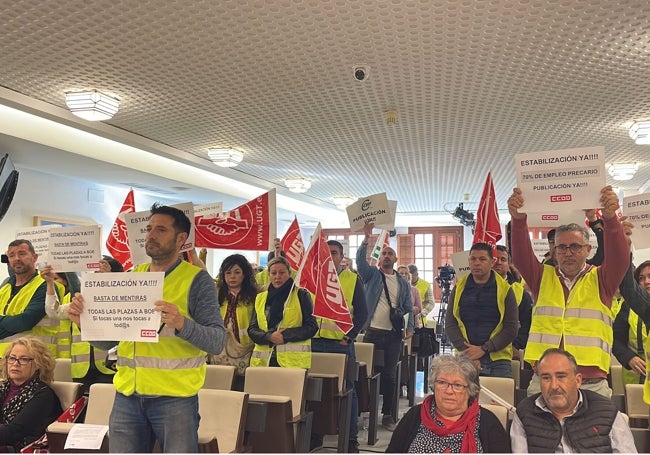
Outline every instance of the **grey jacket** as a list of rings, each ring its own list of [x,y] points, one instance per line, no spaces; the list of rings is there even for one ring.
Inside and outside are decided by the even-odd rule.
[[[380,296],[384,291],[381,275],[383,273],[379,268],[370,265],[366,259],[367,244],[361,244],[356,254],[356,262],[358,273],[363,278],[366,297],[366,301],[368,312],[368,317],[364,327],[364,331],[368,328],[378,304]],[[410,284],[402,276],[395,272],[397,276],[399,291],[398,304],[404,314],[409,314],[407,329],[408,332],[414,333],[414,322],[413,309],[411,297]]]

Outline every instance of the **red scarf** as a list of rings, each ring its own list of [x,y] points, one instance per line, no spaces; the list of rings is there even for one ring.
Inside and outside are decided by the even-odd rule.
[[[435,407],[434,395],[428,395],[425,399],[421,406],[420,414],[422,423],[431,431],[438,436],[445,437],[454,434],[463,433],[463,437],[461,445],[461,453],[477,453],[477,444],[474,436],[475,430],[478,424],[478,416],[479,408],[478,399],[474,399],[462,416],[449,427],[441,426],[435,421],[430,410],[433,404]]]

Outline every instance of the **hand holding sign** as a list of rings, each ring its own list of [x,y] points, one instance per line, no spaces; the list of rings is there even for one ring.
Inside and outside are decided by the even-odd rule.
[[[611,219],[617,216],[616,212],[619,207],[619,202],[618,197],[610,185],[608,185],[601,189],[601,195],[600,200],[602,207],[602,215],[604,219]]]
[[[519,212],[518,209],[522,208],[524,204],[524,199],[520,188],[514,188],[512,194],[508,200],[508,209],[512,219],[523,219],[527,216],[525,212]]]

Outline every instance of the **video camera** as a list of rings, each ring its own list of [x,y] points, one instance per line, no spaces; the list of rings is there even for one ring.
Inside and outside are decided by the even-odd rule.
[[[455,269],[448,264],[438,267],[438,275],[434,278],[441,288],[449,288],[455,276]]]

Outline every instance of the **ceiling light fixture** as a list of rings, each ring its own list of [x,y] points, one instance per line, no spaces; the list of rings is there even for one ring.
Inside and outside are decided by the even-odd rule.
[[[336,207],[342,210],[346,209],[347,207],[356,201],[356,199],[349,196],[342,196],[338,197],[334,197],[332,198]]]
[[[238,150],[227,148],[212,148],[208,150],[208,156],[211,161],[215,164],[221,167],[234,167],[238,165],[243,159],[244,153]]]
[[[308,191],[311,187],[311,181],[304,178],[294,178],[290,179],[285,179],[285,184],[290,191],[296,193],[304,193]]]
[[[639,121],[633,123],[629,130],[629,136],[634,140],[637,145],[641,145],[650,144],[650,121]]]
[[[119,100],[96,90],[83,92],[70,92],[65,94],[66,98],[66,104],[70,111],[75,115],[89,121],[102,121],[111,119],[119,110]]]
[[[638,168],[637,163],[614,163],[609,166],[608,172],[614,180],[623,181],[632,179],[634,175]]]

